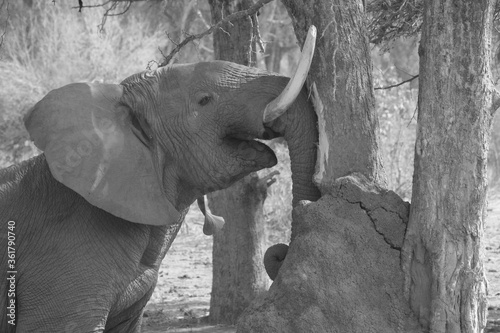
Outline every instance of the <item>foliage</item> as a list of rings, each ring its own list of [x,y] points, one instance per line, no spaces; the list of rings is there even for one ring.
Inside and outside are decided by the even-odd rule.
[[[368,29],[370,33],[370,42],[385,48],[393,41],[395,41],[402,37],[415,37],[420,31],[421,26],[423,22],[423,0],[367,0],[366,11],[369,18]],[[494,10],[494,18],[497,23],[500,16],[500,2],[496,2]]]
[[[422,15],[423,5],[423,1],[419,0],[373,0],[368,2],[366,10],[370,18],[368,29],[370,33],[370,42],[377,44],[386,44],[401,37],[411,37],[416,35],[419,31],[423,20]]]

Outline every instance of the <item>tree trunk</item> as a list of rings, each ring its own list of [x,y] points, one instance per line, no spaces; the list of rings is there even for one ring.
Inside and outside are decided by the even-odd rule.
[[[254,66],[256,61],[256,52],[255,54],[256,45],[253,39],[253,24],[251,18],[246,18],[223,25],[220,29],[214,31],[213,37],[215,60],[223,60],[230,61],[247,66]],[[253,4],[253,0],[209,0],[212,17],[212,22],[216,23],[235,12],[247,9]]]
[[[263,257],[264,251],[263,242],[265,238],[263,204],[267,195],[267,179],[259,179],[257,173],[253,173],[239,181],[228,189],[215,192],[210,195],[210,207],[214,213],[224,217],[226,222],[220,233],[214,234],[213,257],[213,280],[210,307],[210,322],[215,323],[234,324],[240,315],[256,296],[267,289],[269,281],[263,265]]]
[[[213,278],[210,308],[210,322],[215,323],[234,324],[239,316],[256,296],[268,288],[269,280],[263,267],[264,243],[264,227],[263,206],[267,193],[267,178],[259,179],[258,174],[254,173],[237,182],[230,188],[209,195],[209,206],[214,214],[224,217],[226,222],[221,232],[214,234],[213,259]],[[227,24],[220,29],[214,32],[214,45],[215,59],[230,61],[248,66],[255,65],[255,44],[251,19],[247,18]],[[213,22],[217,22],[234,12],[246,9],[254,3],[250,0],[209,0]]]
[[[480,332],[486,326],[486,285],[483,262],[482,245],[487,183],[486,164],[489,134],[493,111],[493,88],[490,81],[490,53],[493,5],[496,1],[480,0],[451,1],[447,0],[425,0],[424,5],[424,17],[420,50],[420,72],[418,124],[411,212],[402,257],[405,276],[405,293],[415,314],[426,331],[433,332]]]
[[[294,27],[299,43],[303,43],[309,26],[316,25],[318,29],[315,55],[308,78],[308,88],[314,83],[316,88],[314,92],[316,112],[318,113],[320,154],[318,161],[318,171],[315,177],[315,181],[320,189],[325,185],[330,184],[336,179],[357,171],[375,182],[384,182],[381,160],[378,151],[378,120],[375,113],[375,101],[373,93],[372,66],[368,42],[368,36],[365,26],[365,19],[361,0],[339,1],[313,0],[315,1],[282,0],[293,20]]]

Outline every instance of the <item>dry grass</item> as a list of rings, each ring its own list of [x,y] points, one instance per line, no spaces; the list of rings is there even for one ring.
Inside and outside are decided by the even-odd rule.
[[[128,75],[145,69],[149,61],[161,57],[157,50],[161,29],[154,30],[146,20],[140,20],[133,17],[119,18],[108,18],[104,32],[99,32],[98,25],[101,21],[102,12],[98,10],[89,10],[79,13],[70,7],[70,3],[58,1],[56,6],[50,2],[33,2],[33,6],[29,11],[20,4],[10,6],[11,15],[3,45],[0,51],[0,98],[0,167],[9,165],[32,156],[36,151],[28,140],[28,136],[22,123],[22,117],[26,111],[52,89],[74,82],[84,81],[119,82]]]

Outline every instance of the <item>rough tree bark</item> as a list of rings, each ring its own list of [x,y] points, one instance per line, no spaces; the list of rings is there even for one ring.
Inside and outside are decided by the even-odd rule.
[[[304,42],[309,25],[316,25],[318,29],[318,36],[315,55],[308,78],[309,88],[314,84],[316,88],[311,88],[316,98],[320,137],[319,141],[321,153],[318,160],[319,169],[315,180],[318,185],[331,183],[336,179],[357,171],[375,182],[383,182],[383,175],[381,161],[378,151],[378,122],[375,112],[372,77],[372,67],[367,34],[364,22],[365,18],[361,0],[335,1],[316,0],[312,1],[284,0],[283,2],[292,18],[295,32],[300,43]]]
[[[227,60],[247,66],[255,66],[256,54],[255,52],[256,46],[253,34],[253,24],[251,18],[247,18],[238,20],[222,26],[221,29],[214,31],[213,37],[214,51],[216,60]],[[213,22],[215,23],[220,21],[231,14],[239,11],[247,9],[254,4],[253,0],[209,0]]]
[[[209,205],[213,213],[224,217],[226,222],[221,232],[214,234],[213,259],[213,278],[210,308],[210,322],[215,323],[234,324],[239,316],[256,296],[266,290],[269,284],[269,280],[262,264],[264,252],[264,228],[263,205],[267,194],[268,178],[260,178],[254,173],[239,181],[229,188],[209,195]],[[235,62],[248,66],[255,65],[255,42],[253,38],[253,27],[250,17],[227,24],[220,29],[214,32],[214,43],[215,59]],[[253,0],[240,0],[236,1],[222,0],[209,0],[213,22],[217,22],[234,12],[246,9],[253,4]]]
[[[491,35],[494,0],[465,0],[461,1],[439,0],[425,0],[424,5],[424,17],[420,50],[420,73],[418,127],[415,151],[415,164],[411,212],[402,257],[405,276],[405,292],[410,301],[410,306],[427,332],[481,332],[486,324],[485,280],[482,249],[483,227],[486,208],[486,193],[487,185],[486,164],[490,127],[493,113],[496,108],[491,80],[490,61]]]

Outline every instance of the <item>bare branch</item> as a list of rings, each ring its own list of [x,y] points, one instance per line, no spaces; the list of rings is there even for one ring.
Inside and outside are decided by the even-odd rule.
[[[101,22],[102,23],[98,25],[99,31],[101,33],[105,32],[104,31],[105,24],[109,15],[109,12],[113,10],[117,7],[118,3],[119,2],[113,1],[110,7],[106,9],[105,13],[103,15]]]
[[[197,6],[197,9],[195,11],[196,15],[200,18],[201,22],[204,24],[206,29],[210,28],[210,25],[205,18],[202,13],[200,9]]]
[[[177,46],[178,44],[178,43],[174,41],[170,35],[170,33],[169,32],[165,32],[165,33],[167,37],[171,43]],[[165,57],[162,53],[162,56],[164,56],[164,59]]]
[[[401,82],[397,84],[392,85],[383,87],[375,87],[374,90],[382,90],[389,89],[400,86],[406,83],[410,82],[419,77],[419,75],[415,75],[409,79]]]
[[[252,21],[251,19],[253,30],[253,36],[252,38],[256,40],[256,43],[259,47],[261,51],[261,53],[265,53],[265,49],[263,43],[260,33],[260,31],[258,19],[257,14],[255,14],[251,16]]]
[[[222,29],[221,26],[226,23],[230,23],[230,21],[235,21],[245,17],[254,15],[258,10],[266,4],[273,0],[259,0],[252,6],[245,10],[233,13],[222,20],[205,31],[201,33],[188,36],[178,44],[176,46],[170,53],[162,62],[159,67],[163,67],[169,64],[173,57],[186,45],[191,42],[195,40],[200,39],[212,33],[218,29]]]
[[[78,0],[79,4],[79,6],[77,7],[71,7],[74,9],[80,9],[80,5],[81,3],[81,8],[92,8],[103,7],[112,2],[115,3],[127,3],[127,7],[128,6],[132,3],[137,2],[141,2],[150,1],[152,0],[108,0],[98,4],[89,5],[85,5],[83,4],[83,0]]]
[[[131,1],[129,1],[126,5],[125,9],[121,12],[117,13],[108,13],[108,10],[105,14],[105,16],[117,16],[125,14],[131,7],[133,2]]]
[[[80,12],[82,8],[94,8],[103,7],[110,3],[111,2],[113,2],[113,0],[109,0],[99,4],[91,5],[85,5],[82,3],[84,2],[79,0],[79,6],[77,7],[70,7],[74,9],[79,9]]]
[[[93,8],[104,7],[111,3],[111,5],[106,9],[101,22],[98,26],[101,33],[104,31],[105,24],[108,16],[119,16],[124,14],[128,12],[134,2],[139,2],[148,1],[150,0],[108,0],[98,4],[92,5],[84,5],[82,0],[78,0],[78,7],[71,7],[74,9],[78,9],[79,12],[81,12],[83,8]],[[120,3],[125,4],[125,8],[121,11],[117,13],[113,13],[118,7]]]

